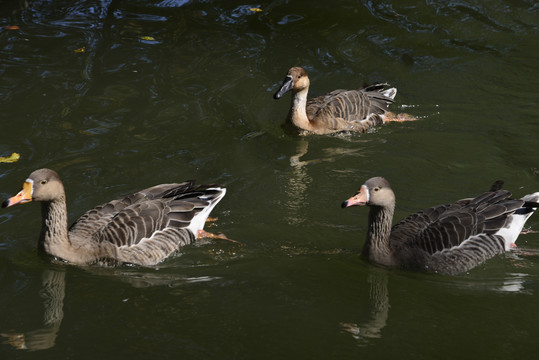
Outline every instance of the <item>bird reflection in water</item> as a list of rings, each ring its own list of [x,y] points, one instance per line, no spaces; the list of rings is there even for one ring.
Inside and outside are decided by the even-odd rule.
[[[370,340],[374,339],[381,338],[382,334],[382,329],[386,326],[388,318],[389,312],[388,276],[384,269],[372,268],[369,272],[367,279],[369,287],[369,297],[371,313],[369,321],[361,324],[345,322],[340,323],[343,332],[350,333],[354,339],[358,341],[360,345],[366,346],[370,344]]]
[[[48,349],[53,347],[63,318],[63,304],[65,293],[65,271],[45,270],[42,277],[42,288],[39,295],[43,298],[44,311],[43,322],[43,327],[23,333],[9,332],[0,334],[1,336],[5,338],[4,343],[9,344],[20,350],[27,350],[31,351]]]
[[[308,163],[308,161],[301,161],[301,157],[307,153],[308,149],[308,142],[302,138],[298,143],[296,151],[298,152],[290,158],[291,172],[287,178],[287,185],[284,187],[286,203],[286,207],[288,211],[286,218],[289,224],[296,225],[303,223],[306,219],[302,214],[301,209],[306,205],[306,192],[313,179],[308,174],[305,167]]]
[[[4,344],[8,344],[19,350],[25,350],[29,351],[44,350],[54,347],[57,335],[61,325],[64,315],[63,309],[66,283],[64,270],[44,270],[42,277],[42,286],[39,294],[43,300],[43,326],[37,329],[25,332],[11,331],[0,332]],[[167,268],[145,269],[125,267],[111,268],[96,267],[87,269],[92,275],[108,276],[129,284],[136,288],[143,288],[153,286],[179,287],[186,284],[202,282],[209,282],[221,279],[218,277],[205,276],[197,277],[189,277],[179,274],[175,271],[167,273]]]
[[[370,320],[364,323],[348,322],[340,322],[341,332],[350,334],[357,342],[361,346],[366,346],[371,345],[373,340],[382,337],[382,330],[386,327],[388,319],[390,306],[389,301],[388,280],[389,270],[373,266],[369,270],[367,277],[367,281],[369,288],[369,298]],[[440,277],[430,274],[425,274],[421,281],[431,283],[432,286],[438,287],[453,294],[458,290],[465,293],[474,292],[495,292],[528,294],[532,295],[534,293],[525,285],[530,282],[530,274],[526,273],[507,272],[503,269],[503,274],[488,275],[484,277],[485,273],[476,273],[469,276],[457,277],[452,276]]]
[[[290,213],[286,217],[289,224],[297,225],[309,221],[301,211],[305,208],[308,201],[306,194],[307,190],[313,181],[312,177],[307,173],[307,166],[326,162],[333,162],[346,155],[358,156],[362,156],[362,149],[358,146],[354,146],[353,148],[333,147],[322,149],[324,154],[323,157],[312,158],[305,160],[301,158],[308,154],[309,141],[302,137],[297,141],[296,153],[289,158],[291,168],[291,172],[287,175],[287,181],[284,187],[286,203],[285,204]]]

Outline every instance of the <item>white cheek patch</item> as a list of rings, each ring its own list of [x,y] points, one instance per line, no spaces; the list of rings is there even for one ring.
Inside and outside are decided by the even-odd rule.
[[[26,179],[25,183],[26,182],[29,183],[31,186],[31,194],[30,194],[33,198],[33,194],[34,188],[33,183],[34,183],[32,179]]]
[[[362,185],[361,190],[362,191],[365,193],[366,203],[367,204],[369,203],[370,197],[370,193],[368,188],[366,187],[368,186]]]

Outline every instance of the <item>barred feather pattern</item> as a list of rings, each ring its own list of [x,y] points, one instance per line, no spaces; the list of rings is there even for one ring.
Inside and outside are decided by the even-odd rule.
[[[160,262],[185,245],[192,243],[196,238],[196,233],[190,228],[192,220],[207,207],[212,207],[224,196],[224,189],[214,185],[195,185],[192,181],[180,184],[166,184],[147,189],[133,195],[101,205],[87,212],[70,229],[70,237],[90,239],[95,244],[100,245],[102,249],[110,249],[99,255],[97,261],[103,263],[130,263],[144,265],[154,265]]]
[[[316,97],[308,101],[306,110],[309,120],[317,122],[322,126],[333,131],[343,131],[366,132],[372,127],[383,123],[383,116],[387,112],[389,104],[394,101],[390,98],[385,96],[377,90],[372,90],[373,88],[353,90],[345,90],[339,89],[322,96]]]
[[[451,204],[442,205],[411,215],[394,226],[391,232],[390,240],[399,251],[404,261],[416,263],[418,258],[423,258],[425,269],[445,273],[454,274],[469,270],[489,259],[506,251],[504,238],[495,234],[502,228],[508,227],[516,210],[524,206],[524,201],[520,199],[510,199],[511,193],[503,190],[487,192],[473,199],[464,199]],[[413,253],[414,251],[425,253],[421,256]]]
[[[164,184],[155,186],[125,197],[102,204],[86,212],[68,229],[65,191],[59,175],[51,169],[39,169],[30,174],[23,188],[31,191],[31,200],[42,202],[42,229],[38,247],[46,252],[65,261],[78,264],[114,265],[124,263],[130,263],[140,265],[154,265],[160,262],[182,247],[195,241],[207,218],[214,207],[225,195],[226,189],[218,185],[196,185],[192,180],[177,184]],[[4,201],[4,206],[15,204],[15,200]],[[25,196],[22,191],[13,200]]]
[[[454,203],[437,206],[411,215],[394,226],[392,230],[392,236],[398,238],[407,238],[416,246],[431,254],[460,245],[471,236],[484,233],[491,235],[506,225],[509,216],[524,204],[524,200],[516,199],[508,199],[511,195],[508,191],[501,190],[494,192],[488,192],[476,198],[461,200]]]
[[[496,235],[479,234],[470,237],[459,246],[441,250],[432,254],[432,256],[425,265],[425,270],[435,271],[435,272],[453,275],[468,271],[489,259],[505,252],[504,239],[500,236]]]
[[[292,91],[292,103],[286,120],[297,128],[317,134],[326,134],[349,131],[356,132],[365,132],[374,126],[383,123],[386,113],[396,94],[396,88],[385,89],[390,85],[383,83],[374,84],[355,90],[347,90],[339,89],[307,101],[310,80],[304,68],[298,67],[291,67],[281,86],[274,95],[274,99],[280,99],[285,93]]]
[[[526,221],[539,206],[539,192],[525,196],[521,199],[511,199],[511,192],[501,189],[501,184],[497,183],[488,191],[474,198],[463,199],[451,204],[437,206],[412,214],[390,228],[395,201],[387,180],[380,178],[374,178],[367,181],[363,187],[376,190],[369,191],[370,197],[366,205],[370,205],[368,238],[364,248],[365,255],[373,261],[390,266],[397,266],[410,269],[433,271],[446,274],[456,274],[470,270],[487,260],[510,249],[514,244]]]

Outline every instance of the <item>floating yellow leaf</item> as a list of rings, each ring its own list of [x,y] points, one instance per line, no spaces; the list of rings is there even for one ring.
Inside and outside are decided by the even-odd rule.
[[[261,12],[264,11],[260,8],[250,8],[249,10],[253,12]]]
[[[8,157],[0,157],[0,163],[12,163],[18,161],[20,158],[20,154],[14,152]]]
[[[25,335],[22,333],[1,333],[0,336],[7,338],[7,339],[2,343],[11,345],[15,348],[19,350],[26,350],[27,348],[26,342],[25,339]]]
[[[81,53],[85,52],[86,49],[84,45],[82,48],[76,49],[73,51],[76,53]]]
[[[150,36],[141,36],[140,39],[142,40],[151,41],[155,41],[155,38]]]

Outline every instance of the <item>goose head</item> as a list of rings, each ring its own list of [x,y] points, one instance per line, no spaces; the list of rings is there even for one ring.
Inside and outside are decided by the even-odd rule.
[[[281,86],[274,95],[273,94],[274,99],[280,99],[283,95],[289,91],[296,93],[308,88],[310,84],[309,79],[305,70],[301,67],[293,67],[289,69],[289,70]]]
[[[43,201],[48,202],[56,200],[62,197],[65,193],[63,185],[58,174],[52,170],[48,169],[40,169],[31,173],[24,183],[21,191],[16,195],[6,200],[2,204],[3,208],[32,201]]]
[[[388,181],[382,177],[375,177],[366,181],[360,188],[355,195],[342,203],[343,208],[354,206],[363,206],[365,205],[385,208],[394,206],[395,202],[395,196]]]

